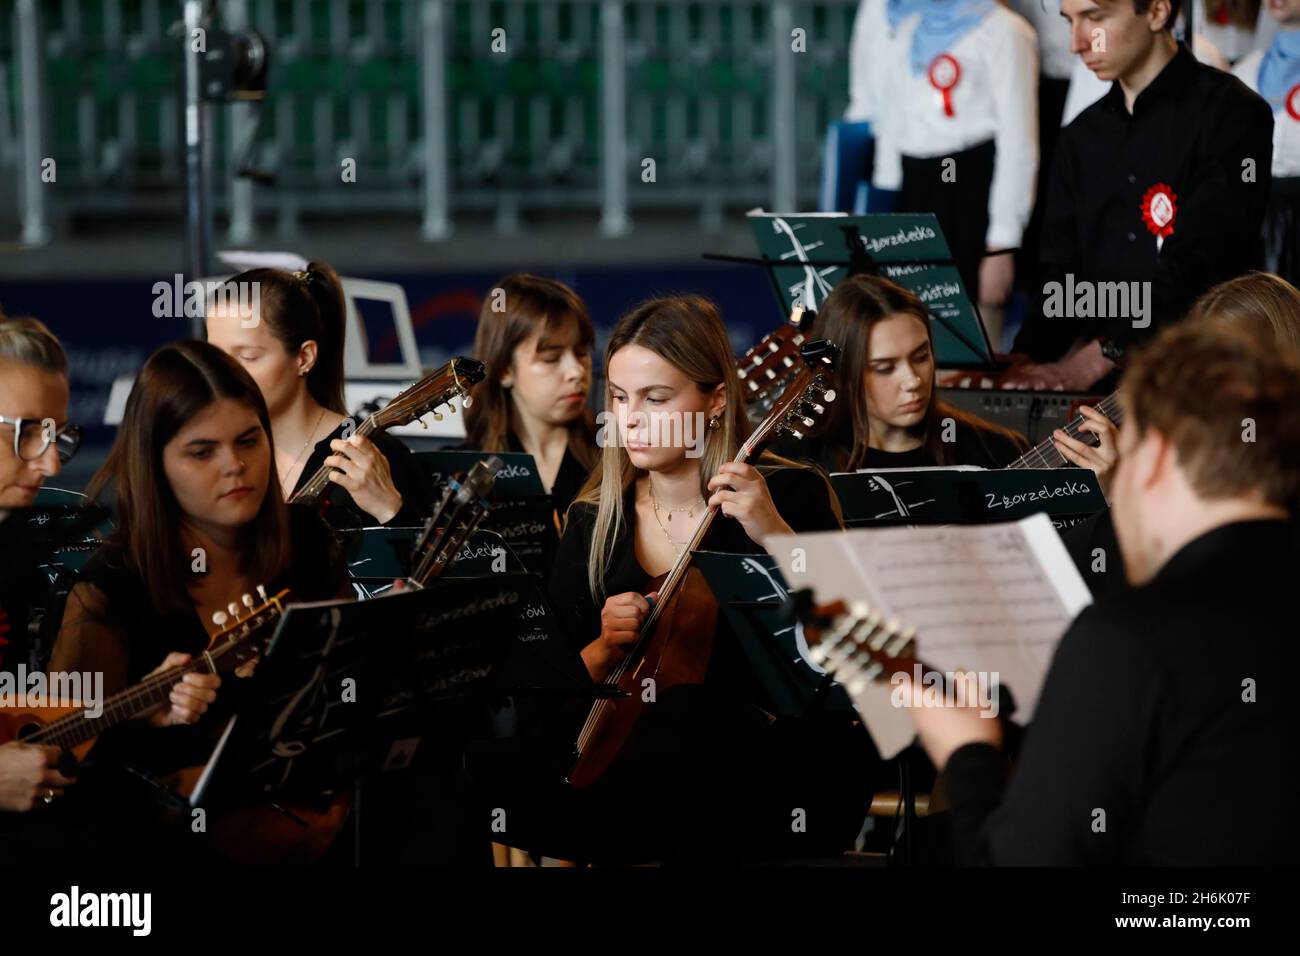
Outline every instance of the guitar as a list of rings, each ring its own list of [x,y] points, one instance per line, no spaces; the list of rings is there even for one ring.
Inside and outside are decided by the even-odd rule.
[[[59,747],[83,759],[97,738],[108,729],[125,721],[145,716],[169,706],[171,690],[189,673],[211,674],[232,671],[252,662],[262,651],[276,621],[282,616],[289,593],[287,588],[268,598],[264,587],[258,586],[259,605],[249,593],[242,596],[243,607],[232,601],[227,612],[217,612],[213,619],[222,629],[213,635],[208,648],[189,663],[158,672],[106,699],[98,716],[91,716],[85,705],[54,705],[10,710],[0,709],[0,743],[16,740],[25,743]]]
[[[1052,438],[1048,438],[1036,445],[1015,461],[1006,466],[1007,468],[1052,469],[1073,465],[1057,449]],[[1113,392],[1093,406],[1110,420],[1118,429],[1123,423],[1123,412],[1118,392]],[[1071,437],[1090,444],[1091,433],[1082,431],[1080,426],[1089,420],[1084,416],[1076,414],[1062,430]]]
[[[815,320],[816,313],[796,304],[788,321],[766,335],[738,361],[737,372],[742,384],[746,405],[746,413],[752,425],[757,426],[769,415],[777,399],[793,380],[802,365],[800,351]]]
[[[718,607],[707,584],[692,563],[692,552],[700,546],[720,510],[715,506],[706,510],[686,547],[660,583],[649,586],[659,593],[634,643],[606,680],[623,693],[620,697],[597,701],[589,712],[574,747],[575,759],[567,780],[574,788],[583,789],[598,781],[619,757],[644,715],[647,704],[642,696],[643,680],[654,680],[657,694],[677,685],[702,683],[710,659]],[[757,457],[764,443],[780,432],[800,439],[826,411],[824,405],[836,397],[823,378],[831,372],[838,348],[830,342],[820,341],[806,344],[801,351],[802,363],[792,383],[786,388],[767,417],[743,444],[733,461],[746,464]]]
[[[495,455],[475,463],[463,481],[450,480],[433,516],[428,520],[414,549],[411,572],[405,581],[408,588],[421,589],[444,572],[455,560],[465,543],[491,507],[487,500],[503,462]]]
[[[383,408],[369,415],[356,429],[354,434],[366,436],[376,431],[407,424],[432,411],[436,420],[442,421],[442,414],[434,410],[446,403],[450,414],[457,410],[450,402],[458,396],[463,397],[463,404],[469,406],[468,390],[485,376],[485,368],[480,361],[463,357],[456,357],[420,381],[403,391]],[[331,466],[323,466],[290,498],[291,503],[316,505],[330,488],[329,473],[334,470]]]

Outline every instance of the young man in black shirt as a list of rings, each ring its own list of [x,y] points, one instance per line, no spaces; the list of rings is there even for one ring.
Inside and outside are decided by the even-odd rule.
[[[1125,414],[1113,494],[1117,533],[1130,589],[1085,609],[1067,631],[1056,652],[1008,787],[999,723],[972,708],[918,707],[912,711],[923,745],[946,778],[958,860],[999,864],[1257,865],[1294,862],[1297,821],[1281,778],[1300,738],[1290,685],[1296,670],[1295,582],[1300,579],[1300,553],[1291,516],[1300,497],[1300,365],[1240,331],[1191,320],[1167,330],[1136,355],[1120,387]],[[1232,813],[1232,826],[1215,825],[1210,812],[1225,799],[1249,810]]]
[[[1200,63],[1169,32],[1181,0],[1062,0],[1061,13],[1069,22],[1072,49],[1101,79],[1113,81],[1110,91],[1062,130],[1045,194],[1039,256],[1040,282],[1013,350],[1031,361],[1012,369],[1003,381],[1009,387],[1084,390],[1110,375],[1124,349],[1181,317],[1196,297],[1208,287],[1257,267],[1262,254],[1261,226],[1270,187],[1273,118],[1267,103],[1234,77]]]

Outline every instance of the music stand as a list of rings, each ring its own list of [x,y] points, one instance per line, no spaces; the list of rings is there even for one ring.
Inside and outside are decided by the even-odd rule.
[[[232,807],[280,803],[329,791],[353,791],[354,861],[360,863],[366,832],[360,812],[363,781],[376,781],[383,773],[407,769],[419,759],[455,788],[461,770],[458,756],[470,734],[464,702],[511,692],[498,679],[514,645],[522,610],[536,600],[537,582],[529,575],[502,575],[491,578],[456,580],[363,602],[329,601],[290,605],[241,698],[241,709],[221,737],[191,798],[191,806]],[[529,690],[576,698],[587,692],[579,676],[540,666],[529,672]],[[451,842],[459,834],[449,825],[442,833]]]

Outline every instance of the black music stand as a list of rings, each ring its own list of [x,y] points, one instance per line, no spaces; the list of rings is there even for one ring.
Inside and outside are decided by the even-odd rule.
[[[1020,519],[1038,512],[1046,512],[1059,531],[1107,508],[1095,473],[1088,469],[1071,467],[1054,469],[1007,468],[1003,469],[945,468],[876,469],[830,475],[831,486],[839,499],[845,525],[850,528],[901,525],[987,523]]]
[[[362,793],[389,772],[406,770],[418,761],[443,788],[439,793],[456,810],[464,743],[478,732],[479,703],[514,691],[501,679],[520,629],[521,611],[545,599],[531,575],[502,575],[492,578],[456,580],[363,602],[331,601],[290,605],[247,688],[242,688],[240,709],[219,741],[192,796],[190,805],[221,808],[281,803],[330,791],[353,791],[354,862],[360,863],[367,833],[360,810]],[[595,697],[579,660],[566,669],[540,665],[527,672],[527,691],[565,698]],[[437,833],[448,845],[467,832],[452,820]],[[545,628],[548,621],[534,619],[531,626]]]

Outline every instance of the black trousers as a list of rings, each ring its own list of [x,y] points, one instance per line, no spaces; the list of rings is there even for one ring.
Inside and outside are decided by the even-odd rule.
[[[574,791],[564,780],[574,734],[495,741],[471,750],[466,766],[481,808],[481,819],[493,840],[547,856],[593,863],[620,864],[659,861],[664,864],[825,856],[851,849],[884,768],[866,731],[856,722],[840,714],[771,721],[757,709],[717,696],[700,686],[667,691],[653,707],[634,744],[634,755],[589,789]]]
[[[1264,270],[1277,274],[1294,285],[1300,282],[1300,177],[1286,177],[1272,179],[1269,200],[1263,224]]]
[[[989,223],[988,207],[992,183],[995,147],[992,140],[974,147],[945,156],[930,158],[902,157],[902,181],[898,212],[927,212],[935,214],[971,300],[977,302],[979,266],[986,250],[986,235]],[[945,182],[944,175],[946,168],[953,171]]]

